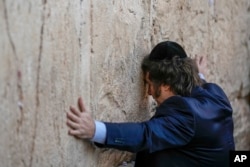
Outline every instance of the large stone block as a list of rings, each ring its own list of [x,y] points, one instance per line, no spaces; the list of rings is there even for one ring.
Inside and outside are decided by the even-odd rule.
[[[148,119],[152,113],[153,104],[145,95],[140,66],[141,60],[151,50],[154,45],[163,40],[172,40],[181,43],[192,58],[197,54],[204,54],[208,60],[208,69],[207,80],[220,84],[229,97],[234,109],[235,131],[235,138],[237,149],[250,150],[249,111],[250,73],[250,5],[248,0],[237,1],[231,0],[219,1],[209,0],[177,1],[171,0],[149,1],[137,1],[133,0],[121,1],[74,0],[50,1],[44,0],[40,1],[24,0],[17,1],[3,0],[0,4],[0,115],[0,158],[1,166],[9,167],[16,166],[22,167],[59,166],[93,166],[104,167],[117,166],[130,161],[133,155],[129,153],[111,149],[100,149],[93,146],[90,142],[77,140],[67,135],[66,116],[69,106],[76,104],[77,97],[82,96],[88,109],[93,115],[95,119],[114,122],[129,121],[140,121]]]

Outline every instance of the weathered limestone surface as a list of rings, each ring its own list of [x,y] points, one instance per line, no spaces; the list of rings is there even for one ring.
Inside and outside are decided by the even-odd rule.
[[[89,0],[42,0],[38,1],[30,0],[0,0],[0,123],[0,166],[9,167],[16,166],[20,167],[63,166],[108,167],[121,165],[123,161],[131,161],[131,154],[111,149],[99,149],[94,147],[88,142],[77,140],[67,135],[66,115],[69,105],[76,104],[77,97],[82,96],[88,109],[96,119],[100,120],[117,122],[124,121],[140,121],[150,118],[152,105],[145,96],[140,68],[141,60],[152,48],[155,44],[163,40],[173,40],[182,44],[190,56],[194,58],[195,54],[205,54],[208,60],[208,72],[206,76],[208,81],[215,82],[221,86],[229,97],[234,109],[235,133],[236,148],[242,150],[250,150],[250,109],[249,105],[250,75],[250,0],[202,0],[158,0],[126,0],[107,1]]]

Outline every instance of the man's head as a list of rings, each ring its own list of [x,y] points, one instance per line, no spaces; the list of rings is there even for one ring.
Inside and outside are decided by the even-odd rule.
[[[156,45],[148,56],[145,57],[142,63],[142,69],[148,84],[149,80],[153,86],[154,91],[155,92],[151,93],[156,100],[162,96],[162,91],[166,90],[170,91],[169,97],[171,93],[175,95],[188,96],[190,95],[193,88],[194,87],[201,84],[201,81],[198,75],[198,69],[196,64],[194,60],[188,58],[183,48],[179,44],[169,41],[165,41],[167,42],[162,42]],[[162,98],[168,98],[167,95]],[[160,103],[163,101],[161,99]],[[169,89],[162,89],[167,88]]]
[[[173,57],[178,55],[181,58],[186,58],[187,56],[186,52],[184,50],[178,43],[170,41],[163,41],[165,42],[158,43],[152,50],[149,56],[149,60],[152,61],[160,61],[164,59],[171,60]]]

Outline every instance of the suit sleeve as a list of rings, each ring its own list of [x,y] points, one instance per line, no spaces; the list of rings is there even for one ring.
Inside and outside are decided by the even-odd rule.
[[[194,123],[193,116],[190,114],[177,112],[173,112],[174,114],[169,113],[171,114],[158,117],[154,117],[150,120],[145,122],[139,123],[105,123],[107,130],[107,136],[105,144],[106,147],[119,149],[132,152],[136,152],[144,150],[148,150],[149,152],[153,152],[158,151],[169,148],[173,148],[183,146],[187,144],[191,139],[194,134]]]

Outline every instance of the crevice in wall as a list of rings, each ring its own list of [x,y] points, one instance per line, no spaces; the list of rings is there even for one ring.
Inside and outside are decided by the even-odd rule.
[[[80,62],[82,58],[82,51],[81,53],[82,45],[82,29],[84,24],[82,10],[83,12],[83,3],[82,5],[83,0],[80,0],[80,7],[81,15],[80,19],[81,17],[80,24],[80,30],[78,39],[80,51]]]
[[[63,167],[65,166],[64,156],[63,151],[64,151],[62,147],[60,133],[60,128],[58,124],[57,125],[58,119],[58,117],[54,117],[53,121],[53,125],[55,137],[57,142],[58,150],[58,154],[59,154],[61,159],[60,162],[60,166]]]
[[[18,106],[21,113],[21,117],[17,120],[18,125],[17,126],[17,133],[19,133],[20,129],[20,128],[22,125],[24,118],[23,103],[23,97],[22,82],[22,74],[20,70],[18,70],[17,73],[17,82],[18,98]]]
[[[94,38],[93,31],[93,0],[91,0],[90,3],[90,46],[91,44],[90,48],[90,52],[93,53],[94,53],[93,44],[93,36]]]
[[[7,35],[12,49],[15,57],[17,59],[16,49],[12,38],[10,33],[9,24],[8,13],[7,9],[6,2],[7,1],[3,0],[4,12],[5,24],[6,22]]]
[[[92,62],[93,60],[93,55],[94,51],[93,47],[94,43],[93,38],[93,30],[94,26],[93,19],[94,9],[93,0],[90,0],[89,15],[89,20],[90,24],[89,22],[90,27],[89,28],[90,35],[89,39],[90,37],[90,41],[89,58],[89,72],[88,76],[89,74],[88,80],[90,84],[89,86],[90,98],[90,99],[94,99],[94,91],[95,93],[93,86],[94,88],[94,84],[91,83],[94,83],[94,72],[91,68],[93,64],[97,63],[96,62]],[[93,113],[95,113],[97,106],[95,102],[95,100],[94,100],[90,107]]]
[[[18,134],[20,130],[20,128],[22,125],[24,117],[23,104],[23,91],[22,86],[21,73],[19,65],[19,61],[17,56],[15,44],[14,44],[10,31],[9,20],[8,13],[7,9],[6,2],[7,1],[3,0],[4,11],[4,15],[6,27],[7,36],[12,50],[15,58],[15,66],[17,70],[17,88],[18,100],[17,104],[21,115],[19,119],[18,117],[17,124],[18,124],[16,130]]]
[[[21,161],[24,167],[28,167],[27,166],[24,159],[21,160]]]
[[[42,3],[43,6],[41,19],[42,21],[42,23],[40,31],[40,43],[39,47],[38,62],[37,70],[36,87],[36,92],[35,97],[36,101],[35,118],[35,122],[34,129],[32,137],[32,142],[30,156],[30,160],[29,167],[32,167],[34,152],[35,148],[35,144],[37,132],[38,116],[38,112],[40,104],[40,100],[39,96],[40,90],[39,92],[40,85],[40,81],[41,63],[43,47],[44,28],[45,22],[45,16],[46,6],[47,0],[43,0]]]
[[[154,15],[155,9],[154,0],[151,0],[150,3],[150,7],[149,11],[150,9],[149,14],[150,12],[149,19],[150,24],[151,28],[150,26],[151,31],[150,36],[150,40],[151,46],[148,48],[152,48],[155,44],[156,40],[155,42],[156,29],[155,25],[156,27],[156,19]]]

